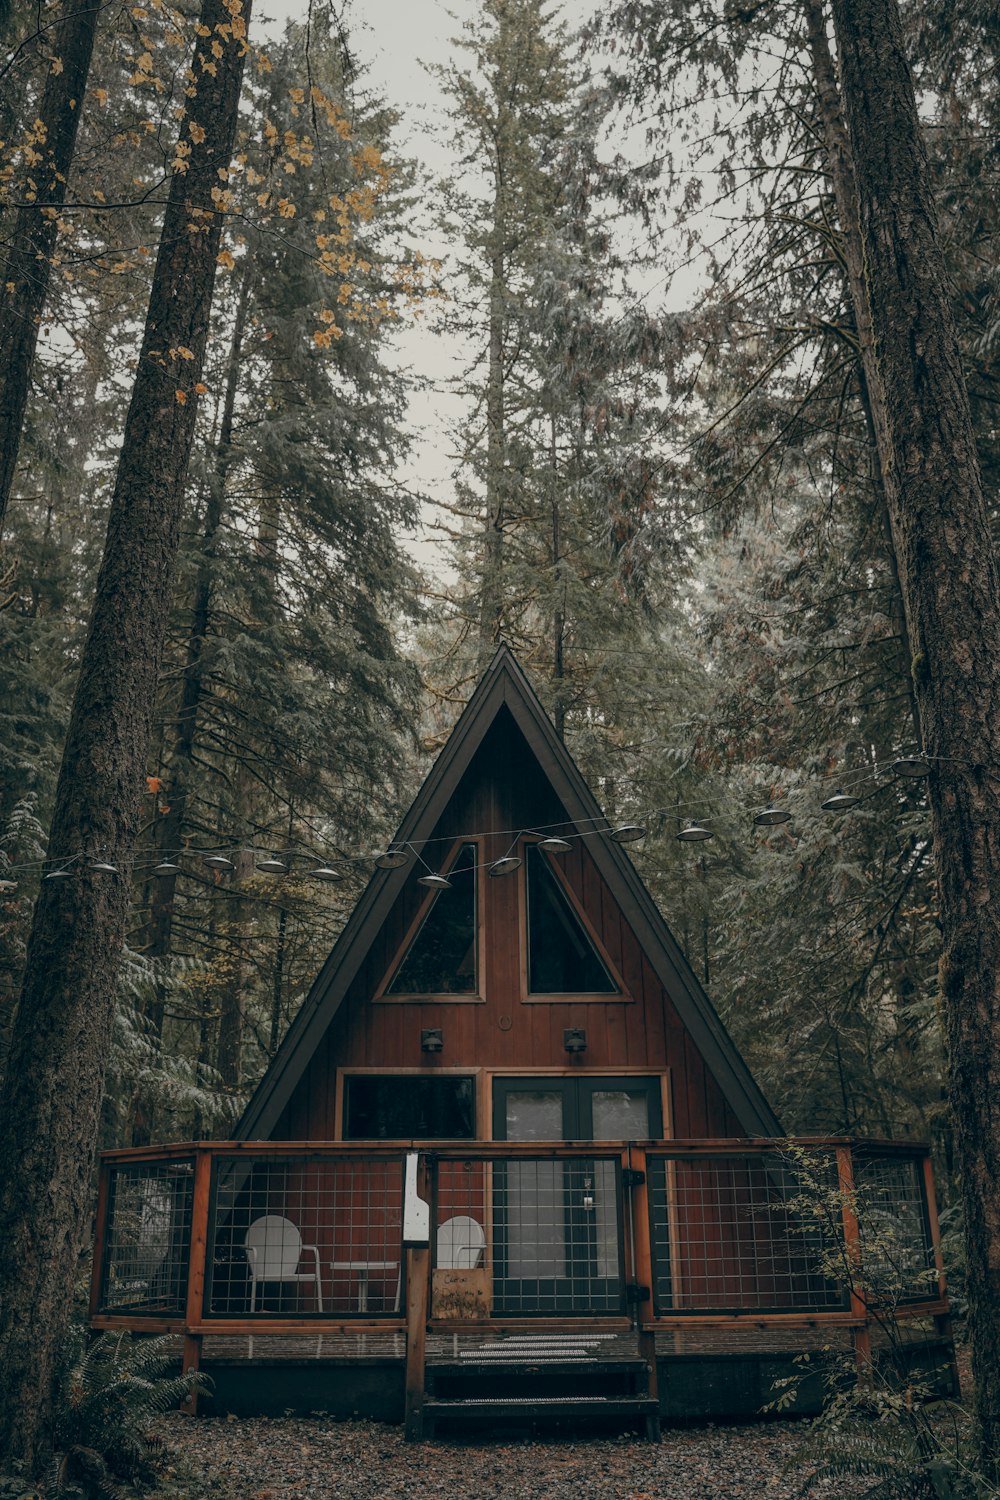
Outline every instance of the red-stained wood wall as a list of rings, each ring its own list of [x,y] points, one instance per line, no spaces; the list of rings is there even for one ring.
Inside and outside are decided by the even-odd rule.
[[[627,1070],[669,1075],[672,1119],[665,1122],[665,1132],[679,1138],[735,1138],[745,1134],[682,1023],[671,1000],[640,947],[627,917],[598,873],[584,837],[559,859],[559,868],[625,984],[629,998],[525,1002],[522,974],[524,868],[514,876],[492,879],[480,870],[482,940],[479,955],[479,998],[417,1001],[375,999],[427,894],[414,877],[408,880],[272,1134],[275,1140],[330,1140],[339,1138],[337,1069],[360,1068],[432,1072],[436,1069],[537,1070],[615,1074]],[[507,853],[514,833],[558,824],[567,816],[512,717],[500,711],[451,800],[423,857],[432,867],[444,861],[458,837],[487,833],[479,857],[488,862]],[[441,1028],[444,1045],[433,1061],[420,1050],[423,1028]],[[586,1052],[572,1056],[564,1050],[564,1028],[586,1029]]]

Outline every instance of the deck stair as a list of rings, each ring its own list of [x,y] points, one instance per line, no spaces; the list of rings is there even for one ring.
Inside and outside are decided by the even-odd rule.
[[[649,1391],[649,1367],[636,1351],[622,1350],[621,1341],[602,1334],[527,1334],[483,1342],[479,1347],[463,1348],[452,1357],[427,1364],[423,1408],[423,1436],[430,1439],[442,1427],[526,1429],[578,1424],[638,1427],[652,1442],[659,1439],[658,1401]]]

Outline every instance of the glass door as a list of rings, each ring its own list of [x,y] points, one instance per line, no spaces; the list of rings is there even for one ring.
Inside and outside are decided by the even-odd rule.
[[[624,1311],[623,1207],[619,1160],[608,1157],[554,1161],[541,1158],[497,1164],[494,1169],[494,1306],[507,1315],[521,1313],[612,1314]],[[562,1140],[637,1140],[661,1135],[659,1079],[653,1078],[495,1078],[493,1094],[494,1139],[544,1144]]]

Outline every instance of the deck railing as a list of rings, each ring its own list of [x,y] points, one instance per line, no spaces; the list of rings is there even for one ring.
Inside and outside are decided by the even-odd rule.
[[[109,1152],[102,1159],[91,1313],[94,1326],[184,1333],[188,1365],[196,1363],[205,1333],[407,1330],[409,1351],[431,1329],[634,1326],[649,1340],[656,1331],[701,1325],[767,1327],[836,1324],[851,1328],[859,1358],[867,1358],[870,1324],[886,1316],[944,1319],[948,1312],[929,1155],[921,1146],[830,1139],[806,1141],[682,1141],[635,1143],[417,1143],[420,1193],[429,1206],[427,1244],[403,1244],[406,1147],[400,1145],[224,1142]]]

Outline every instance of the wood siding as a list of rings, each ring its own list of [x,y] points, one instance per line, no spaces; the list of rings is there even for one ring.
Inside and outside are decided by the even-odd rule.
[[[589,853],[586,839],[579,839],[558,866],[628,989],[627,996],[523,1003],[521,967],[523,868],[515,875],[492,879],[480,870],[481,902],[480,1000],[373,1001],[426,892],[409,878],[271,1135],[276,1140],[332,1140],[339,1136],[337,1074],[338,1068],[534,1070],[620,1073],[627,1070],[670,1071],[673,1117],[666,1129],[675,1136],[734,1138],[744,1134],[635,937],[626,912],[614,900]],[[559,823],[566,814],[509,712],[500,712],[436,827],[435,842],[421,852],[432,867],[444,859],[454,838],[498,830],[484,841],[483,857],[487,862],[507,854],[515,830],[537,829]],[[564,1050],[563,1031],[571,1026],[587,1030],[587,1052],[572,1057]],[[420,1049],[423,1028],[441,1028],[445,1047],[433,1060]]]

